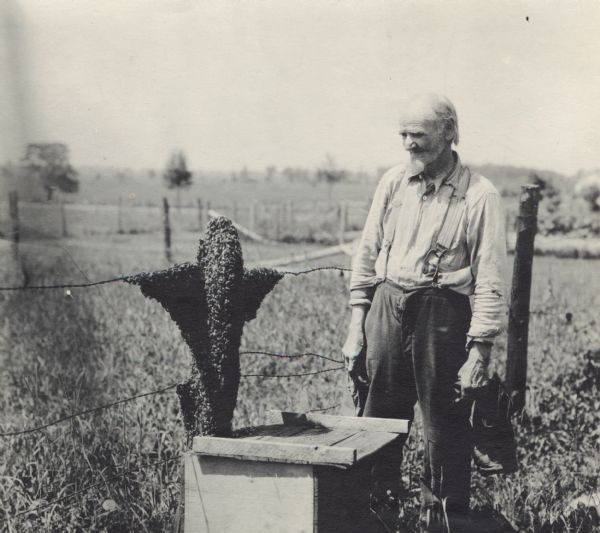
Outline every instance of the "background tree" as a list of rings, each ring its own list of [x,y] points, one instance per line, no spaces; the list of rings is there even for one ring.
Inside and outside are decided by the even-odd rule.
[[[172,153],[167,164],[163,177],[168,188],[171,189],[175,188],[177,195],[177,207],[180,208],[180,197],[181,189],[190,187],[192,183],[192,174],[189,170],[188,171],[186,157],[182,150],[177,150]]]
[[[574,190],[575,194],[583,198],[588,204],[591,211],[596,212],[600,211],[600,172],[582,176],[575,185]]]
[[[39,179],[46,192],[47,200],[50,201],[56,189],[68,193],[76,193],[79,189],[79,182],[77,178],[78,174],[69,162],[69,151],[67,145],[63,143],[33,143],[27,145],[25,154],[23,160],[26,170]]]
[[[272,182],[275,176],[277,171],[277,167],[273,165],[270,165],[265,168],[265,180],[268,182]]]
[[[328,188],[328,200],[331,205],[333,185],[346,179],[347,175],[346,171],[338,168],[332,155],[327,153],[325,160],[321,166],[317,169],[316,176],[318,182],[322,182],[326,184]]]

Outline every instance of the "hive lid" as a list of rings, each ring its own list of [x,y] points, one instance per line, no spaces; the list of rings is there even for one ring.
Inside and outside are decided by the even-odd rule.
[[[305,413],[277,412],[270,413],[269,420],[270,424],[241,430],[232,438],[206,437],[195,437],[193,443],[193,451],[203,455],[235,458],[243,460],[322,465],[336,465],[349,467],[363,460],[408,432],[409,422],[405,420],[351,417]]]

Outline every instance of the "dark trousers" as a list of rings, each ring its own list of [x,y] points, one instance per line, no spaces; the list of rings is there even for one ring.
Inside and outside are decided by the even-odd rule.
[[[470,493],[470,476],[472,444],[469,420],[470,404],[466,402],[456,402],[457,373],[467,357],[465,346],[471,315],[469,298],[448,289],[431,288],[407,292],[389,282],[384,282],[377,287],[365,325],[366,341],[366,369],[370,384],[363,415],[373,417],[413,419],[414,405],[418,400],[422,415],[425,445],[423,471],[421,480],[423,501],[425,505],[445,499],[447,511],[462,511],[468,509]],[[381,483],[390,483],[392,489],[399,484],[403,442],[399,442],[395,447],[387,450],[379,457],[374,469],[375,478]]]

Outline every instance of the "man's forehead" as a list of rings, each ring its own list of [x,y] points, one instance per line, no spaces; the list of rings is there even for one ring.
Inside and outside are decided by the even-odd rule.
[[[437,125],[437,118],[434,116],[401,116],[399,121],[400,129],[407,130],[421,130],[435,128]]]
[[[438,116],[436,115],[434,103],[430,98],[418,98],[412,100],[402,111],[400,115],[400,124],[408,126],[417,126],[424,127],[436,125],[438,121]]]

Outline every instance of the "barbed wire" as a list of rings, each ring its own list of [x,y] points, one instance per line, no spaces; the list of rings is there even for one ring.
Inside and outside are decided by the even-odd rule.
[[[14,291],[37,290],[59,289],[86,288],[119,282],[125,282],[143,273],[137,273],[96,281],[90,281],[83,283],[66,283],[42,285],[14,286],[0,286],[0,291]],[[300,271],[292,271],[275,269],[285,275],[291,275],[296,276],[320,271],[333,270],[344,272],[351,272],[353,269],[337,266],[325,266],[321,267],[315,267]]]
[[[34,508],[21,511],[11,516],[4,517],[3,520],[6,521],[31,513],[39,513],[64,501],[104,485],[122,478],[128,475],[140,472],[144,469],[172,462],[181,459],[178,457],[173,457],[145,464],[132,469],[105,478],[101,481],[87,485],[75,491],[60,497],[40,506]],[[322,412],[332,410],[338,408],[342,404],[338,403],[327,407],[311,409],[306,411],[306,413]]]
[[[301,373],[283,374],[275,374],[271,375],[263,374],[242,374],[241,377],[250,377],[273,378],[281,378],[300,377],[304,376],[315,375],[329,372],[342,370],[346,368],[345,366],[335,367],[316,371]]]
[[[143,464],[135,468],[103,479],[103,481],[88,485],[78,490],[58,498],[44,505],[36,507],[35,508],[21,511],[9,517],[3,519],[5,522],[23,515],[31,513],[39,513],[63,501],[84,493],[95,488],[105,485],[108,483],[124,477],[131,474],[140,472],[144,469],[155,466],[179,460],[179,457],[173,457],[150,463]]]
[[[343,267],[335,266],[323,266],[321,267],[313,267],[305,270],[299,271],[292,271],[276,269],[277,270],[285,275],[291,275],[296,276],[320,271],[333,270],[344,272],[352,272],[352,269]]]
[[[144,397],[160,394],[172,389],[176,387],[178,383],[174,383],[156,390],[143,393],[88,409],[69,415],[43,425],[23,430],[0,433],[0,437],[5,437],[16,436],[41,431],[48,428],[81,416],[106,409]]]
[[[39,285],[17,286],[4,286],[0,287],[0,291],[10,291],[33,290],[56,289],[86,288],[113,283],[126,280],[128,276],[117,277],[93,282],[77,283],[52,284],[48,285]]]
[[[316,353],[310,352],[290,354],[286,354],[276,353],[268,351],[239,351],[240,355],[265,355],[267,356],[285,359],[293,359],[307,357],[313,357],[338,363],[344,363],[344,361],[342,360]]]
[[[327,411],[335,409],[341,406],[341,403],[339,403],[326,407],[322,408],[318,408],[307,410],[306,413],[310,413]]]
[[[100,411],[141,398],[161,394],[175,388],[178,384],[174,383],[159,389],[142,393],[88,409],[77,412],[60,418],[51,422],[38,426],[22,430],[6,432],[0,433],[0,437],[11,437],[43,431],[43,430],[78,417]],[[284,378],[301,377],[320,374],[345,369],[345,366],[331,368],[299,373],[281,374],[263,374],[259,373],[253,374],[241,374],[241,378],[249,378],[253,377],[262,378]],[[315,356],[320,354],[311,354]]]

